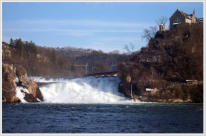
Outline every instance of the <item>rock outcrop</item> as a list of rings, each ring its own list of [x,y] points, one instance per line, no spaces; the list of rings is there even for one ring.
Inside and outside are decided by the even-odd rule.
[[[20,102],[20,101],[16,96],[16,73],[15,75],[16,71],[16,68],[11,64],[12,65],[7,64],[3,64],[2,71],[2,102],[9,102],[7,103],[14,102]]]
[[[176,31],[172,31],[168,30],[163,32],[157,32],[153,38],[148,41],[148,46],[141,48],[141,50],[132,54],[130,59],[119,65],[120,80],[119,91],[127,97],[133,99],[137,98],[142,101],[163,102],[188,102],[203,103],[203,51],[203,28],[202,24],[193,24],[191,25],[179,24]]]
[[[39,88],[36,82],[32,80],[28,80],[27,73],[25,69],[22,66],[18,65],[16,67],[12,64],[3,64],[2,77],[2,85],[3,83],[2,90],[2,102],[7,103],[19,102],[23,101],[20,99],[24,99],[24,101],[31,102],[36,102],[43,101],[43,97]],[[21,98],[17,96],[17,88],[21,89],[20,90],[20,92],[23,96],[23,98]],[[24,90],[28,90],[29,91],[24,91]]]

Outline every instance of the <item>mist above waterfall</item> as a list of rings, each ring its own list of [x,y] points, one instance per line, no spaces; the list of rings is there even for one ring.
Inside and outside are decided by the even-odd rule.
[[[51,83],[40,87],[41,91],[45,101],[43,102],[50,103],[105,103],[109,104],[118,103],[130,103],[131,101],[118,92],[118,86],[120,81],[119,78],[115,77],[96,78],[94,77],[84,77],[86,78],[68,79],[48,79],[48,80],[41,78],[32,78],[38,82],[53,82]]]

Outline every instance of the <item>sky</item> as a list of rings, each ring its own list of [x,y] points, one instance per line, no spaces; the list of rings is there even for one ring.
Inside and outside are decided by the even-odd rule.
[[[2,13],[2,25],[3,41],[9,42],[10,38],[20,38],[25,41],[32,41],[38,45],[49,47],[72,47],[101,50],[105,52],[110,52],[118,49],[121,53],[125,52],[124,45],[133,45],[137,51],[142,47],[147,45],[147,41],[142,38],[144,29],[156,25],[156,21],[162,16],[169,18],[177,9],[181,10],[187,13],[192,13],[195,8],[196,17],[203,17],[203,2],[3,2]]]

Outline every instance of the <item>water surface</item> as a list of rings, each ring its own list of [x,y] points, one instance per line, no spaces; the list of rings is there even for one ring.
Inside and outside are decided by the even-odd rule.
[[[5,133],[203,133],[203,104],[167,104],[151,103],[129,104],[40,104],[33,104],[3,104],[2,119],[2,132]]]

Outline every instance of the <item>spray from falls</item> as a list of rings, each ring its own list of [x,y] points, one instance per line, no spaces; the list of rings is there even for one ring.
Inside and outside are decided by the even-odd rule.
[[[49,80],[53,82],[40,87],[43,96],[46,103],[108,103],[130,103],[131,101],[118,92],[118,85],[120,81],[118,78],[114,77],[99,78],[91,77],[87,77],[85,78],[81,78],[66,80]],[[37,83],[41,80],[36,79]],[[47,82],[46,80],[43,82]],[[43,81],[42,78],[41,81]]]

